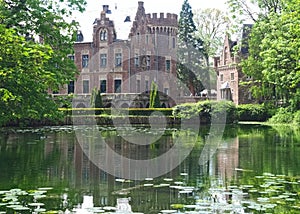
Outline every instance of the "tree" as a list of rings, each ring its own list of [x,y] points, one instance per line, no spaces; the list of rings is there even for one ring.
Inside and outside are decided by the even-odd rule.
[[[103,108],[103,103],[101,94],[100,90],[98,90],[95,98],[95,108]],[[98,109],[96,111],[95,109],[95,114],[98,115],[100,115],[102,111]]]
[[[282,8],[282,0],[255,0],[251,1],[245,0],[227,0],[227,4],[230,9],[231,15],[232,13],[232,18],[236,20],[236,18],[240,22],[245,22],[245,20],[251,20],[255,23],[259,18],[266,17],[272,12],[276,13],[280,13]]]
[[[151,84],[150,95],[150,99],[149,108],[159,108],[161,107],[160,103],[160,99],[158,89],[158,85],[153,81]]]
[[[249,49],[250,51],[248,59],[244,60],[242,63],[243,72],[252,76],[257,82],[256,87],[251,89],[256,97],[262,100],[271,99],[280,100],[295,110],[300,108],[300,67],[299,63],[300,55],[300,8],[299,0],[290,0],[292,1],[282,0],[281,13],[272,12],[266,17],[261,17],[255,24],[252,31],[249,43]]]
[[[178,27],[178,45],[177,70],[178,76],[181,82],[188,86],[188,87],[193,96],[198,92],[202,91],[204,89],[203,82],[206,82],[201,80],[200,74],[201,68],[200,70],[203,57],[203,41],[196,37],[196,27],[194,23],[192,10],[188,0],[184,0],[180,14],[179,22]]]
[[[224,39],[225,33],[229,24],[229,20],[227,16],[221,10],[214,8],[208,8],[203,10],[199,9],[194,12],[194,19],[197,31],[195,35],[203,41],[203,54],[204,62],[206,62],[202,64],[202,74],[201,79],[207,81],[206,89],[208,89],[208,95],[210,95],[210,89],[216,86],[216,74],[210,63],[210,58],[217,56],[222,47]],[[208,77],[204,76],[205,73]]]
[[[5,28],[4,26],[0,24],[0,104],[0,125],[4,124],[10,121],[22,118],[31,118],[38,119],[47,117],[54,114],[57,110],[57,108],[53,108],[55,105],[54,101],[50,100],[45,92],[48,87],[44,82],[47,81],[49,75],[45,69],[44,65],[49,61],[53,53],[52,49],[48,46],[44,45],[40,45],[33,42],[27,42],[24,37],[16,35],[14,30]]]
[[[77,70],[73,62],[66,56],[73,53],[73,46],[75,39],[74,33],[77,27],[77,22],[66,21],[72,14],[75,10],[84,11],[85,0],[74,1],[70,0],[64,2],[59,0],[50,1],[30,0],[0,0],[1,49],[0,62],[0,89],[4,96],[0,101],[1,108],[0,113],[2,115],[10,112],[3,121],[26,118],[31,118],[38,119],[46,117],[50,117],[53,109],[57,109],[56,105],[47,94],[48,89],[55,91],[74,78]],[[36,42],[38,36],[40,39],[40,43]]]
[[[197,31],[196,33],[197,37],[203,41],[204,57],[207,68],[210,67],[209,58],[216,56],[218,52],[222,47],[226,29],[229,24],[229,20],[227,16],[221,10],[214,8],[208,8],[203,10],[199,9],[194,12],[194,19]]]

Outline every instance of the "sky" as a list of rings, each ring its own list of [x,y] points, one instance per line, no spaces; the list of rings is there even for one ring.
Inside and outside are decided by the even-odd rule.
[[[82,14],[77,14],[73,17],[80,23],[80,29],[84,36],[84,42],[88,42],[92,41],[92,33],[93,23],[96,18],[100,18],[100,13],[102,10],[102,5],[109,5],[109,9],[113,12],[107,15],[110,19],[114,21],[118,39],[127,39],[130,29],[132,25],[132,22],[128,22],[124,23],[125,17],[130,16],[132,21],[134,20],[138,5],[138,0],[87,0],[87,6],[85,12]],[[162,12],[167,13],[175,13],[179,15],[184,0],[143,0],[146,14],[149,13],[157,13],[158,15]],[[217,8],[225,11],[226,9],[225,0],[189,0],[192,10],[208,8]]]

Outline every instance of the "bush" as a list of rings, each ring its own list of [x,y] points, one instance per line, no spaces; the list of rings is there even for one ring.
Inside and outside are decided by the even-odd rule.
[[[201,121],[205,121],[207,123],[211,123],[211,119],[214,118],[222,118],[225,113],[226,117],[226,123],[231,123],[235,122],[237,118],[236,115],[236,109],[234,104],[230,101],[199,101],[201,102],[193,103],[189,103],[178,105],[173,108],[173,116],[179,118],[189,119],[193,117],[199,117]]]
[[[243,104],[237,106],[238,120],[241,121],[266,121],[271,117],[273,113],[266,107],[262,104]]]
[[[226,113],[226,123],[233,123],[237,121],[237,111],[236,107],[234,103],[230,101],[213,101],[212,104],[212,117],[220,118],[224,116],[223,114]]]
[[[279,108],[279,109],[275,115],[268,120],[268,122],[274,124],[278,123],[278,124],[282,123],[286,123],[289,124],[293,122],[294,117],[293,112],[286,108]]]
[[[300,110],[298,110],[298,111],[294,113],[293,123],[296,125],[300,126]]]

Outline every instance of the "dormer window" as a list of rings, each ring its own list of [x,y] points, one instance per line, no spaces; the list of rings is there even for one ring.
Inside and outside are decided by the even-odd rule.
[[[78,31],[76,37],[76,42],[82,42],[83,40],[83,35],[81,31]]]
[[[103,29],[104,30],[100,30],[100,41],[106,41],[107,39],[107,30]]]

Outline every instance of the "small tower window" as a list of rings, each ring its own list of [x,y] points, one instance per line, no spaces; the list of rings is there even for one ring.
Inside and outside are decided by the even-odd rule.
[[[107,39],[107,31],[105,30],[100,30],[100,41],[106,41]]]

